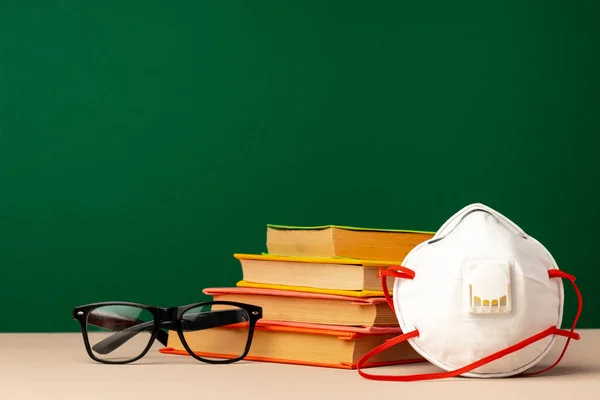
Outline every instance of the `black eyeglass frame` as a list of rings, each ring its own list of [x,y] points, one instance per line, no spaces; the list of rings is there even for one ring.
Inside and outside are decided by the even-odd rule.
[[[72,311],[72,317],[79,322],[86,350],[89,356],[95,361],[107,364],[125,364],[134,362],[144,357],[152,346],[163,329],[176,331],[181,342],[188,353],[197,360],[212,364],[229,364],[245,359],[251,347],[254,332],[257,321],[263,317],[262,307],[250,304],[230,301],[208,301],[173,307],[160,307],[141,303],[121,301],[108,301],[88,304],[74,307]],[[221,305],[238,307],[247,313],[249,321],[249,328],[247,342],[243,353],[235,358],[217,360],[204,358],[194,353],[187,343],[184,336],[181,323],[183,314],[191,309],[210,305]],[[99,358],[94,355],[89,341],[87,329],[87,319],[90,312],[97,308],[106,306],[130,306],[149,311],[155,317],[151,336],[147,345],[140,355],[128,360],[108,360]],[[166,346],[166,338],[161,337],[161,343]]]

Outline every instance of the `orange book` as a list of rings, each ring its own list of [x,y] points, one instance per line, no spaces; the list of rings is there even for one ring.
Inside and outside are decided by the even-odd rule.
[[[387,303],[384,297],[373,297],[359,298],[351,296],[271,289],[244,287],[228,287],[224,288],[205,288],[202,293],[212,296],[214,300],[239,302],[253,304],[263,308],[263,318],[267,320],[297,322],[333,325],[362,326],[398,326],[398,321],[396,315]]]
[[[340,326],[326,326],[317,324],[295,323],[280,321],[259,320],[256,326],[251,346],[245,360],[345,369],[355,369],[360,358],[370,350],[401,333],[399,328],[356,327]],[[186,342],[195,353],[203,357],[214,357],[224,359],[238,357],[248,334],[247,328],[232,327],[228,326],[185,333]],[[366,364],[364,368],[424,361],[408,342],[403,342],[374,357]],[[167,347],[160,350],[163,354],[188,355],[177,334],[170,334]]]

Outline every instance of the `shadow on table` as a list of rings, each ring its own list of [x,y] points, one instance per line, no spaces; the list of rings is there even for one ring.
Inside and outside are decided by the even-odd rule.
[[[530,376],[524,376],[524,378],[546,377],[553,376],[574,376],[591,375],[600,373],[600,365],[584,365],[572,366],[574,365],[564,366],[558,365],[551,370],[538,375]]]

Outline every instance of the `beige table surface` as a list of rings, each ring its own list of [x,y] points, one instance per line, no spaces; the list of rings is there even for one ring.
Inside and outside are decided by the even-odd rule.
[[[600,399],[600,330],[578,330],[583,338],[579,341],[572,341],[567,354],[559,366],[550,372],[536,377],[493,379],[454,378],[445,380],[407,383],[371,381],[361,377],[356,370],[346,370],[244,361],[229,365],[210,365],[198,362],[187,356],[164,355],[155,351],[136,363],[125,365],[104,365],[93,362],[86,354],[80,334],[0,334],[0,400],[41,399],[128,399],[162,399],[166,400],[191,399],[285,399],[431,399],[435,398],[491,400],[498,399]],[[423,363],[409,366],[382,367],[368,370],[383,373],[402,373],[438,371],[433,365]],[[564,338],[560,338],[550,355],[555,355],[560,349]],[[547,364],[551,360],[547,359],[539,365]]]

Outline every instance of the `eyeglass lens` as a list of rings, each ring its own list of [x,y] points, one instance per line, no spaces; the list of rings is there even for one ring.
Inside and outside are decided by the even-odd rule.
[[[98,359],[110,361],[127,361],[135,358],[142,354],[150,341],[154,325],[154,317],[150,311],[133,306],[125,305],[109,305],[98,307],[89,312],[86,321],[87,335],[93,353]],[[105,340],[110,336],[111,340]]]
[[[203,359],[218,360],[234,359],[243,355],[249,338],[250,317],[244,309],[232,305],[214,304],[208,304],[187,310],[182,316],[181,322],[182,332],[185,341],[195,355]]]

